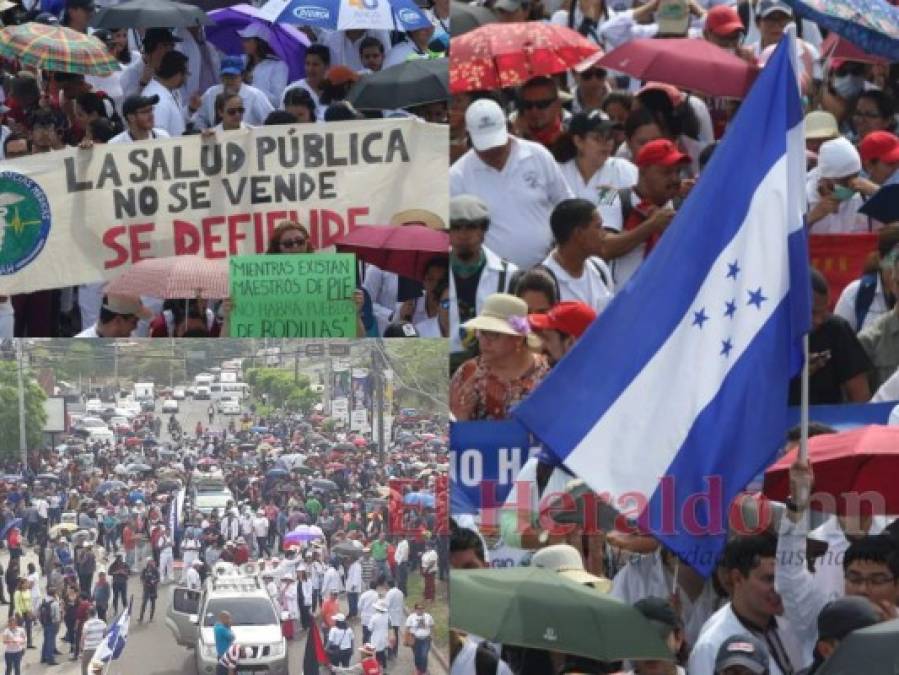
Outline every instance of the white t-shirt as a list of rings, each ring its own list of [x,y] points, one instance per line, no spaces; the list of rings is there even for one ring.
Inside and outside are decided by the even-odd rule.
[[[638,169],[634,164],[624,158],[610,157],[596,173],[585,183],[574,159],[560,165],[560,169],[567,184],[576,197],[586,199],[598,205],[611,192],[615,190],[633,187],[638,181]]]
[[[282,109],[286,106],[284,102],[287,92],[292,89],[300,88],[307,92],[313,101],[317,109],[320,105],[319,94],[314,91],[305,78],[297,80],[287,85],[282,94],[280,100],[280,106]]]
[[[340,650],[347,650],[352,648],[353,644],[353,630],[350,628],[341,629],[335,626],[330,629],[327,642],[331,645],[337,645]]]
[[[856,327],[856,320],[855,305],[861,283],[861,279],[854,280],[844,288],[836,304],[834,313],[848,321],[852,327],[857,329],[857,332],[872,325],[883,315],[891,310],[887,304],[881,279],[878,273],[875,292],[861,327]]]
[[[414,324],[416,330],[420,338],[443,338],[439,323],[439,317],[435,316]]]
[[[416,612],[414,612],[406,618],[405,627],[411,632],[414,637],[421,639],[430,637],[434,621],[431,615],[425,612],[420,615]]]
[[[810,234],[837,234],[867,232],[880,227],[880,225],[857,211],[865,204],[860,193],[856,193],[850,198],[841,202],[836,213],[830,214],[814,223],[810,228]],[[821,199],[818,189],[819,171],[817,167],[809,172],[806,186],[807,190],[808,208],[810,212]]]
[[[537,143],[511,136],[512,150],[502,170],[498,171],[484,163],[472,148],[450,168],[450,196],[469,194],[480,197],[487,205],[490,215],[490,226],[487,232],[485,244],[499,256],[510,261],[520,268],[529,268],[543,260],[553,245],[549,220],[553,209],[560,202],[573,196],[554,158],[545,147]]]
[[[74,336],[76,338],[98,338],[99,336],[96,329],[96,325],[94,325],[82,331]]]
[[[890,378],[885,381],[875,393],[871,400],[871,403],[886,402],[895,401],[899,400],[899,369]],[[899,405],[897,409],[892,411],[889,424],[898,424],[899,420],[892,419],[897,416],[897,410],[899,410]]]
[[[450,675],[476,675],[476,660],[478,643],[468,637],[463,646],[456,656],[451,665]],[[496,675],[513,675],[512,671],[505,662],[500,660],[497,666]]]
[[[581,301],[593,308],[599,315],[611,301],[613,297],[613,291],[605,283],[598,267],[606,274],[606,278],[611,280],[612,276],[605,262],[595,257],[585,261],[583,271],[579,278],[572,277],[556,260],[552,252],[542,263],[554,273],[558,283],[560,292],[560,300]]]
[[[411,58],[419,57],[424,58],[428,55],[421,50],[411,41],[407,40],[396,45],[391,49],[389,54],[385,57],[383,65],[384,69],[403,63]]]
[[[288,65],[279,59],[268,58],[263,60],[254,67],[252,74],[252,85],[264,94],[273,108],[278,105],[288,80]]]
[[[147,97],[158,95],[160,100],[154,107],[154,122],[162,129],[168,132],[170,136],[177,137],[182,135],[186,128],[186,110],[181,100],[180,93],[171,91],[154,78],[143,90],[141,95]]]
[[[242,84],[238,93],[242,100],[245,110],[243,118],[243,122],[251,126],[260,126],[264,124],[266,118],[274,109],[266,93],[254,86]],[[215,125],[215,101],[217,97],[223,90],[223,85],[217,85],[210,88],[202,95],[200,106],[193,118],[194,122],[202,128],[209,128]]]
[[[375,37],[384,45],[385,53],[385,63],[391,49],[391,42],[388,31],[378,30],[367,30],[354,42],[347,37],[346,31],[332,31],[324,35],[320,41],[330,49],[331,66],[344,65],[357,72],[364,68],[359,51],[359,46],[364,38],[370,36]]]
[[[129,130],[126,130],[115,136],[108,141],[109,144],[128,143],[136,141],[132,136]],[[164,129],[154,127],[151,132],[150,139],[170,138],[170,134]],[[105,285],[105,282],[100,286]]]

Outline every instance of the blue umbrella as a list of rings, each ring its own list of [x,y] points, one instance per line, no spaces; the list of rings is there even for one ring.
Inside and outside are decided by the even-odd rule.
[[[259,426],[255,426],[250,428],[250,431],[254,433],[264,433],[268,432],[268,427]]]
[[[215,20],[216,24],[205,29],[207,40],[225,53],[231,55],[243,55],[242,38],[236,33],[251,24],[261,24],[269,31],[271,38],[267,41],[275,54],[288,66],[289,82],[301,79],[305,73],[305,52],[310,42],[308,37],[293,26],[272,24],[261,16],[261,11],[247,4],[240,4],[211,12],[208,15]]]
[[[289,472],[285,469],[281,468],[273,468],[265,474],[266,479],[271,479],[287,477],[289,476]]]
[[[785,0],[798,15],[816,22],[820,27],[825,28],[845,38],[866,52],[886,57],[892,61],[899,61],[899,8],[892,6],[885,0]]]
[[[434,508],[435,504],[435,499],[433,494],[421,492],[412,492],[404,496],[404,504],[412,506],[422,506],[426,508]]]
[[[15,518],[4,526],[2,530],[0,530],[0,539],[5,539],[10,530],[14,527],[20,527],[23,521],[23,518]]]
[[[363,29],[410,31],[430,26],[431,22],[413,0],[269,0],[261,9],[261,16],[272,22],[311,26],[334,30]]]

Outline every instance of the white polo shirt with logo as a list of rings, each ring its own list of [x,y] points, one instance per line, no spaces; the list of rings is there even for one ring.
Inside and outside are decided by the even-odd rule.
[[[471,194],[480,197],[489,208],[490,222],[485,243],[494,253],[525,269],[534,266],[544,259],[552,247],[552,234],[549,223],[552,210],[559,202],[574,196],[551,153],[540,144],[511,136],[512,150],[502,170],[498,171],[484,163],[472,148],[450,168],[450,195]]]

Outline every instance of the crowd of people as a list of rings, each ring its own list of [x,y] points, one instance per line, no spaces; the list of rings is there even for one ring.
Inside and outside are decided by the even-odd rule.
[[[740,106],[740,100],[705,95],[663,82],[642,80],[598,66],[599,55],[566,72],[533,77],[512,88],[455,93],[451,105],[450,233],[451,411],[456,421],[511,420],[511,410],[530,395],[591,326],[601,331],[605,308],[625,290],[696,185]],[[705,579],[657,540],[601,522],[589,531],[582,515],[563,537],[549,525],[566,497],[575,504],[590,489],[550,452],[543,450],[525,462],[509,493],[487,522],[463,513],[454,514],[450,556],[453,572],[514,564],[545,568],[635,608],[655,627],[671,653],[668,660],[603,661],[566,651],[491,642],[478,634],[452,633],[453,675],[480,673],[788,674],[818,672],[852,631],[899,617],[899,528],[884,516],[809,516],[814,477],[806,459],[793,463],[786,514],[754,534],[732,531],[712,577]],[[677,37],[706,41],[761,68],[789,24],[795,23],[799,41],[807,171],[805,229],[812,236],[867,234],[871,244],[853,282],[835,289],[830,267],[811,271],[810,400],[811,405],[899,401],[899,344],[896,339],[899,262],[899,200],[875,219],[861,210],[871,198],[899,182],[899,71],[896,64],[858,49],[848,56],[833,56],[833,36],[779,0],[683,3],[688,13],[683,35],[664,34],[672,14],[655,2],[497,0],[478,4],[491,8],[498,27],[511,22],[547,22],[572,28],[606,52],[640,38]],[[540,606],[547,614],[565,613],[560,599]],[[790,383],[790,405],[800,403],[800,379]],[[838,433],[833,428],[813,423],[811,435]],[[797,446],[797,430],[784,440],[783,453]]]
[[[302,639],[313,624],[319,628],[333,666],[349,666],[354,651],[385,668],[404,645],[413,649],[416,672],[426,673],[434,618],[427,611],[437,601],[437,580],[446,581],[448,568],[447,536],[440,536],[433,503],[403,504],[406,492],[434,494],[437,478],[445,472],[446,432],[437,417],[424,417],[396,431],[383,457],[369,437],[323,430],[321,416],[305,417],[278,412],[263,418],[247,414],[236,425],[215,417],[211,408],[209,424],[185,431],[173,414],[166,429],[173,440],[161,441],[162,417],[148,412],[135,420],[131,431],[119,429],[114,444],[71,439],[62,446],[41,452],[21,474],[5,476],[2,514],[9,559],[4,573],[9,611],[7,661],[20,661],[23,649],[41,647],[41,664],[54,665],[63,657],[60,646],[88,673],[94,653],[106,631],[134,594],[133,615],[139,623],[156,621],[156,602],[163,587],[173,583],[198,591],[219,564],[228,563],[261,580],[276,606],[290,617],[281,624],[287,640]],[[224,507],[209,509],[187,497],[193,485],[212,481],[227,487],[233,497]],[[407,614],[409,576],[421,575],[423,594]],[[231,641],[216,642],[225,666]],[[352,628],[362,627],[364,641],[356,645]],[[301,540],[290,538],[299,527],[307,532]]]
[[[302,26],[303,38],[309,41],[302,64],[285,63],[274,48],[273,26],[257,19],[238,32],[243,54],[224,53],[206,38],[204,27],[97,30],[90,25],[98,9],[91,0],[70,0],[59,4],[59,14],[41,10],[46,4],[25,0],[0,12],[4,26],[30,22],[64,26],[99,38],[121,67],[108,77],[32,70],[8,59],[1,62],[0,159],[14,169],[16,158],[68,148],[140,142],[199,133],[211,143],[219,132],[272,125],[323,124],[336,121],[412,117],[440,124],[447,123],[447,101],[414,106],[357,110],[346,100],[350,89],[362,78],[414,59],[445,59],[449,38],[449,0],[438,0],[423,9],[432,25],[406,32],[379,30],[327,30]],[[105,337],[124,336],[217,337],[227,325],[230,304],[222,301],[168,302],[147,295],[141,307],[130,297],[129,312],[117,312],[104,296],[105,282],[0,296],[0,337]],[[267,253],[314,253],[308,224],[286,220],[279,224],[269,237]],[[376,320],[372,305],[387,302],[370,296],[373,282],[359,279],[355,299],[360,315],[357,336],[382,336],[388,325]],[[444,218],[428,211],[424,216],[398,210],[390,224],[417,223],[444,230]],[[414,287],[429,311],[423,318],[437,319],[436,303],[419,283]],[[289,68],[299,67],[305,77],[288,82]],[[387,313],[399,315],[395,290]],[[386,273],[370,268],[380,284]]]

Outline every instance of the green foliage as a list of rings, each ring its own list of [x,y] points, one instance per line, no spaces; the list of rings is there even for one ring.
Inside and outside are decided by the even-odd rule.
[[[0,436],[0,456],[4,459],[18,456],[19,450],[18,392],[17,387],[16,364],[12,362],[0,362],[0,429],[5,430]],[[24,382],[25,386],[26,431],[27,445],[32,449],[40,446],[42,439],[42,431],[46,418],[43,406],[46,395],[26,369]]]
[[[447,340],[433,339],[403,340],[384,340],[385,349],[390,360],[390,366],[396,371],[395,384],[395,405],[399,407],[418,407],[434,411],[438,406],[436,399],[445,407],[449,404],[447,394],[449,385]]]
[[[275,368],[258,368],[247,371],[245,377],[246,382],[251,386],[257,399],[261,399],[263,394],[267,394],[269,405],[275,408],[285,408],[289,410],[306,414],[320,399],[319,395],[311,391],[309,377],[300,374],[295,383],[293,372]]]

